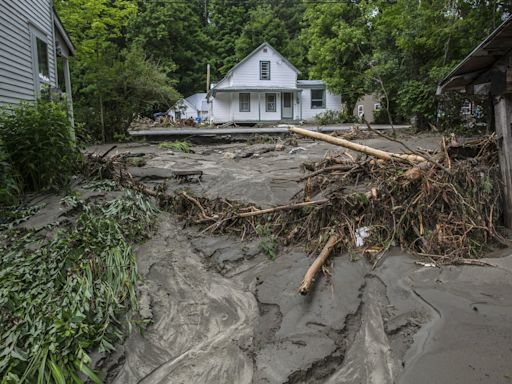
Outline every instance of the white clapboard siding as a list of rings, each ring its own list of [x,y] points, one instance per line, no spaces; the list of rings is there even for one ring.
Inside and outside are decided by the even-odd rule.
[[[36,96],[36,89],[34,78],[31,29],[35,29],[40,34],[46,37],[48,51],[50,82],[51,86],[56,86],[56,73],[53,13],[51,0],[0,0],[0,105],[14,103],[24,100],[34,100]]]
[[[326,112],[328,110],[337,111],[341,111],[341,95],[335,95],[330,92],[327,89],[325,97],[326,97],[325,108],[321,109],[316,109],[311,108],[311,89],[304,89],[302,93],[302,120],[307,121],[313,121],[316,115]]]

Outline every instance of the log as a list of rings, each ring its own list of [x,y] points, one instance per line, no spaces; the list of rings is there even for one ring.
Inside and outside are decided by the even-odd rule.
[[[388,152],[339,138],[335,137],[329,135],[300,128],[294,126],[290,126],[289,131],[303,136],[308,137],[326,142],[369,155],[386,161],[392,160],[416,162],[422,162],[427,160],[423,157],[418,155],[408,154],[399,154]]]
[[[331,235],[321,252],[307,271],[301,284],[299,288],[299,293],[302,295],[307,295],[309,292],[316,275],[325,262],[329,256],[334,247],[339,241],[340,239],[338,235]]]
[[[328,199],[322,199],[320,200],[312,201],[293,204],[283,205],[285,206],[279,206],[267,209],[241,213],[237,216],[240,218],[244,218],[256,216],[271,213],[277,212],[278,211],[295,209],[313,205],[318,205],[323,204],[329,201]]]

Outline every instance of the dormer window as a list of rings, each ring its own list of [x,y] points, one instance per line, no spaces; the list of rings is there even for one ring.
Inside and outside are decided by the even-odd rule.
[[[270,61],[260,61],[260,80],[270,80],[271,78],[271,72]]]

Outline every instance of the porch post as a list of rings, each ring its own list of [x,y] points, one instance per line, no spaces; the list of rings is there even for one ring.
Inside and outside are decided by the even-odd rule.
[[[72,97],[72,89],[70,75],[69,62],[68,57],[62,57],[64,66],[64,79],[66,91],[66,95],[68,110],[72,126],[74,127],[74,115]],[[75,134],[73,129],[72,135],[74,139]]]
[[[258,121],[261,121],[261,100],[260,102],[261,96],[261,92],[258,92],[258,115],[259,113]]]
[[[504,223],[507,228],[512,228],[512,137],[511,133],[512,115],[512,95],[505,93],[502,97],[498,97],[494,107],[495,117],[495,123],[497,139],[499,159],[503,183],[504,193]]]

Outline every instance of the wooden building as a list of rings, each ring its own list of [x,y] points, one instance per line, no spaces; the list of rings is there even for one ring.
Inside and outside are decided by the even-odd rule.
[[[495,30],[456,67],[439,85],[438,94],[453,91],[459,91],[471,95],[476,94],[489,96],[493,100],[494,116],[494,122],[498,143],[500,164],[504,187],[504,197],[505,201],[504,214],[505,225],[512,229],[512,16],[506,20]]]

